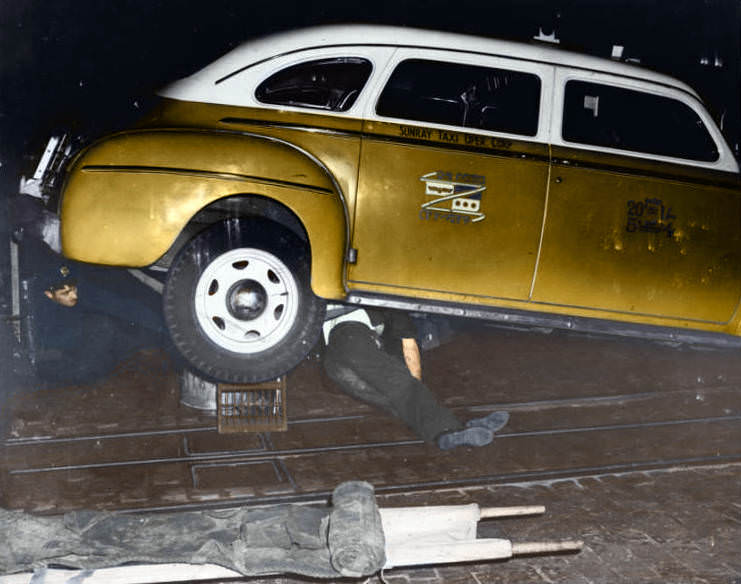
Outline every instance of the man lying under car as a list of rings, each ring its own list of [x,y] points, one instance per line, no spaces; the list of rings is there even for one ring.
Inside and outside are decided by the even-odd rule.
[[[128,319],[114,316],[107,303],[118,304],[119,300],[114,296],[102,294],[89,279],[78,280],[74,276],[70,267],[63,264],[41,275],[44,299],[34,299],[36,303],[35,323],[37,351],[36,362],[36,373],[42,381],[64,384],[83,384],[92,382],[113,370],[118,363],[142,349],[162,347],[164,336],[164,325],[154,312],[144,309],[131,311]],[[128,277],[126,273],[112,273],[108,276],[114,280]]]

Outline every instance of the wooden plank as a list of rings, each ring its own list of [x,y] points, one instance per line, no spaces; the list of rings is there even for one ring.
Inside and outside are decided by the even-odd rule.
[[[244,578],[241,574],[219,566],[209,565],[163,564],[161,565],[151,565],[131,566],[101,569],[93,571],[83,570],[72,570],[50,569],[35,572],[38,576],[34,580],[34,574],[28,573],[0,576],[0,584],[30,584],[34,582],[42,582],[46,584],[67,584],[71,582],[85,582],[85,584],[147,584],[163,582],[184,582],[223,579]]]

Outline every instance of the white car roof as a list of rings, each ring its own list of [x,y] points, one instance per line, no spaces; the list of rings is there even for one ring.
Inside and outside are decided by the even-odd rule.
[[[675,78],[625,63],[567,51],[539,42],[525,43],[444,32],[392,26],[366,25],[331,25],[284,32],[253,40],[244,43],[186,79],[190,88],[202,84],[210,86],[218,81],[254,64],[284,54],[301,50],[331,46],[375,46],[412,47],[492,55],[604,72],[669,86],[686,92],[698,97],[693,89]],[[167,95],[171,92],[166,88],[161,94]]]

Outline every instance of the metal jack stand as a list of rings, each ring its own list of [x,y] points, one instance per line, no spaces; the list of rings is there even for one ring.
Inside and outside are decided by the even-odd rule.
[[[219,433],[260,432],[274,432],[287,430],[286,392],[287,388],[286,377],[282,376],[274,380],[255,384],[232,384],[211,382],[188,370],[184,370],[181,375],[180,384],[181,403],[189,407],[208,411],[217,415],[217,427]]]

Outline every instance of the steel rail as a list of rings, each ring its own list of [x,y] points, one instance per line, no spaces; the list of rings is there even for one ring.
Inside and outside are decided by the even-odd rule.
[[[417,482],[401,484],[376,486],[375,491],[378,496],[433,490],[448,489],[474,488],[486,485],[511,486],[578,480],[633,473],[659,472],[682,466],[714,466],[741,463],[741,455],[731,455],[692,457],[655,460],[542,471],[527,471],[518,473],[490,474],[467,478]],[[228,500],[203,501],[168,505],[157,505],[117,509],[120,513],[157,512],[166,512],[178,510],[199,510],[229,508],[244,506],[255,507],[288,503],[325,504],[332,493],[331,489],[301,493],[290,493],[260,496],[233,497]]]
[[[269,450],[267,448],[222,452],[188,453],[184,456],[136,459],[103,463],[76,464],[45,467],[33,467],[21,469],[10,469],[8,475],[14,475],[110,468],[168,463],[201,463],[213,461],[226,462],[233,464],[241,462],[271,461],[277,458],[282,459],[298,458],[308,454],[396,447],[423,444],[421,439],[410,439],[381,442],[370,442],[354,444],[332,445],[301,448]],[[620,424],[612,424],[505,433],[497,433],[497,440],[512,439],[523,437],[621,430],[642,429],[684,425],[741,421],[741,415],[720,416]]]

